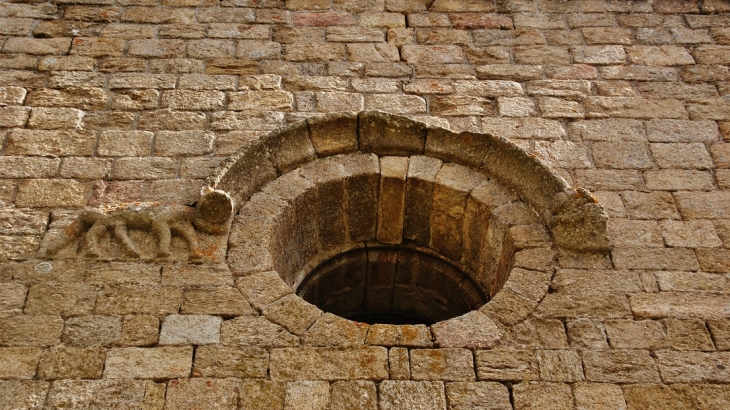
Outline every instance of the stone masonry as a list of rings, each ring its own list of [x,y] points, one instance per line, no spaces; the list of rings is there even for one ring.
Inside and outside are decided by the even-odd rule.
[[[0,409],[234,409],[325,410],[728,409],[730,405],[730,1],[719,0],[0,0]],[[298,297],[298,286],[315,266],[345,250],[369,248],[378,244],[430,251],[467,273],[489,299],[482,307],[433,325],[366,324],[343,319]],[[220,228],[211,233],[170,223],[162,234],[149,223],[106,224],[94,232],[100,252],[89,256],[87,233],[75,230],[83,216],[119,209],[182,209],[191,215],[202,206]],[[200,195],[217,188],[234,199],[234,217]],[[74,236],[58,254],[45,254],[42,249],[63,235]],[[120,237],[140,248],[133,254]]]

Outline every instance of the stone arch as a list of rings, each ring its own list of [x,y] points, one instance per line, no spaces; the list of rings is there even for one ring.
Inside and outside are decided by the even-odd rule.
[[[422,155],[465,166],[497,180],[514,190],[522,200],[534,208],[549,228],[555,243],[559,248],[573,252],[606,252],[610,248],[606,227],[607,214],[586,189],[570,187],[564,179],[537,158],[503,137],[482,133],[464,132],[458,133],[412,120],[406,117],[375,111],[356,113],[348,113],[327,115],[288,126],[261,139],[248,143],[221,165],[208,181],[209,187],[229,192],[239,207],[265,184],[305,163],[334,155],[358,152],[375,154],[379,156],[401,156]]]
[[[526,319],[546,295],[553,272],[556,248],[571,253],[604,253],[608,248],[605,211],[586,190],[572,188],[550,168],[504,138],[469,132],[456,133],[399,116],[378,112],[330,115],[291,125],[244,146],[218,169],[210,179],[208,188],[228,192],[235,202],[238,215],[234,219],[229,240],[228,262],[234,275],[241,277],[237,286],[254,295],[295,291],[302,296],[302,281],[316,268],[352,250],[382,251],[380,237],[360,237],[361,246],[345,239],[329,248],[320,243],[310,250],[301,238],[306,234],[290,235],[297,229],[291,219],[285,216],[316,188],[336,180],[336,174],[346,168],[345,174],[376,178],[382,182],[386,176],[382,160],[403,161],[411,164],[420,160],[439,161],[439,169],[452,169],[464,174],[451,179],[458,186],[460,177],[468,174],[481,181],[466,190],[468,198],[473,198],[473,189],[490,181],[500,189],[505,187],[514,192],[516,208],[527,209],[541,225],[548,227],[551,237],[546,243],[527,249],[502,245],[508,238],[505,232],[500,236],[496,266],[485,275],[468,267],[480,263],[463,255],[453,258],[445,248],[417,242],[399,249],[427,253],[457,267],[468,280],[479,285],[489,301],[482,306],[471,305],[465,310],[442,318],[435,315],[430,329],[437,345],[443,347],[489,348],[495,345],[508,328]],[[290,301],[302,312],[319,310],[299,297]],[[324,315],[319,321],[337,320],[335,315]],[[486,212],[493,219],[498,219],[492,208]],[[404,328],[394,333],[408,333],[409,329]],[[294,249],[294,252],[277,252],[281,249]],[[305,207],[317,202],[310,198]]]

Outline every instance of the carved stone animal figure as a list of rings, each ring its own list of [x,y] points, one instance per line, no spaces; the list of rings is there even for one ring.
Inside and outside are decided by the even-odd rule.
[[[128,229],[135,229],[151,232],[158,241],[156,258],[170,258],[170,246],[173,233],[179,235],[188,245],[190,259],[200,259],[203,255],[199,247],[195,228],[209,234],[218,235],[225,233],[225,224],[232,214],[233,206],[231,198],[225,192],[209,190],[202,195],[196,208],[183,205],[157,205],[139,206],[131,205],[125,208],[109,212],[98,210],[86,210],[64,231],[64,235],[41,250],[39,257],[50,258],[85,232],[83,247],[87,256],[95,258],[102,256],[99,246],[99,241],[109,230],[120,241],[126,252],[139,259],[143,253],[128,235]]]

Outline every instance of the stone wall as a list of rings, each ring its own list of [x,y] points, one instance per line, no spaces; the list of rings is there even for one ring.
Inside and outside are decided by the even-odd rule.
[[[0,0],[0,408],[447,409],[727,409],[730,405],[730,148],[730,3],[723,0],[363,0]],[[302,262],[290,255],[266,269],[239,269],[259,262],[255,247],[246,247],[299,186],[284,179],[310,181],[315,200],[326,195],[319,182],[345,181],[356,173],[329,174],[316,164],[359,150],[376,165],[361,174],[363,187],[420,180],[396,167],[413,155],[470,170],[442,185],[459,187],[475,169],[506,191],[458,190],[467,203],[518,203],[522,212],[500,213],[487,206],[483,216],[502,221],[512,253],[501,264],[503,288],[479,309],[439,324],[399,326],[348,321],[304,302],[273,268]],[[293,217],[281,220],[300,236],[278,233],[277,245],[307,242],[306,215],[325,220],[314,233],[339,216],[292,200]],[[201,187],[226,189],[243,212],[231,219],[205,219]],[[378,110],[415,120],[384,116],[393,129],[370,127],[382,139],[363,139],[364,110]],[[411,144],[411,129],[423,130],[421,151],[388,151]],[[159,249],[165,234],[172,234],[169,259]],[[74,239],[48,254],[48,246],[64,236]],[[89,252],[89,238],[98,234],[100,253]],[[529,176],[531,183],[521,185],[515,175]],[[124,237],[143,251],[134,255]],[[444,143],[429,152],[428,141]]]

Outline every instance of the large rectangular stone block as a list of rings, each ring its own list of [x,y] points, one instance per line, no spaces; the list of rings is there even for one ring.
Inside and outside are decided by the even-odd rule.
[[[271,351],[270,365],[271,379],[276,380],[342,380],[353,379],[380,380],[388,378],[388,358],[387,349],[383,347],[341,348],[319,348],[305,347],[297,349],[275,349]]]
[[[192,365],[193,350],[192,346],[182,346],[178,347],[167,346],[151,348],[141,348],[133,347],[112,349],[108,352],[104,368],[104,378],[111,379],[123,379],[134,378],[159,379],[182,378],[189,377]]]

